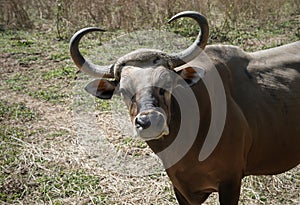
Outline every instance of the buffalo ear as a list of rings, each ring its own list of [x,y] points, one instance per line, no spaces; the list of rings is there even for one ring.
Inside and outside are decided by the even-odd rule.
[[[102,99],[111,99],[112,95],[113,96],[115,89],[117,85],[117,82],[104,79],[97,79],[88,83],[85,88],[86,91],[96,97]]]
[[[203,78],[205,74],[205,70],[203,68],[195,67],[186,67],[177,71],[177,74],[181,76],[182,79],[178,80],[181,81],[179,84],[184,86],[185,87],[186,85],[191,86],[195,84],[201,79]],[[184,80],[186,82],[181,82]]]

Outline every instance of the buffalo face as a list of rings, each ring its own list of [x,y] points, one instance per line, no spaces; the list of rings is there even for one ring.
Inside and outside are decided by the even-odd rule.
[[[112,81],[105,79],[98,79],[91,82],[86,86],[86,91],[99,98],[104,99],[110,99],[114,93],[122,96],[122,97],[129,110],[132,124],[136,134],[145,140],[153,140],[169,134],[169,129],[168,125],[171,116],[170,111],[172,91],[179,85],[187,85],[186,81],[191,85],[202,77],[193,69],[189,67],[176,71],[170,68],[169,56],[157,50],[148,50],[143,49],[132,52],[121,58],[114,64],[115,75],[118,80]]]
[[[79,69],[88,74],[101,79],[92,80],[86,87],[86,91],[99,98],[104,99],[110,99],[114,93],[122,96],[125,102],[128,107],[134,129],[139,136],[146,140],[150,140],[157,139],[169,133],[169,129],[168,125],[171,117],[170,114],[171,98],[173,90],[179,85],[191,85],[195,83],[200,79],[201,75],[192,68],[188,67],[177,69],[198,56],[206,46],[208,39],[209,32],[208,23],[205,17],[199,13],[190,11],[185,11],[174,16],[168,21],[171,22],[179,18],[187,17],[195,20],[198,24],[200,28],[198,36],[192,45],[186,49],[178,53],[172,54],[168,54],[158,50],[146,49],[142,49],[134,51],[118,59],[113,65],[107,66],[100,66],[93,63],[84,58],[80,52],[78,46],[81,38],[86,34],[96,31],[104,31],[95,27],[85,28],[75,33],[70,42],[70,53],[73,60]]]

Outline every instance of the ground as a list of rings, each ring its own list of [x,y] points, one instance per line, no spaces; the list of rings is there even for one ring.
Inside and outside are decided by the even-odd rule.
[[[79,73],[69,58],[68,41],[58,41],[50,32],[2,31],[0,41],[0,151],[0,204],[160,204],[167,205],[176,203],[171,183],[155,157],[142,141],[130,137],[130,131],[121,129],[115,121],[122,116],[126,117],[126,113],[116,113],[113,108],[122,106],[117,99],[111,104],[101,101],[97,101],[85,94],[82,87],[88,80],[84,74]],[[286,173],[274,176],[248,177],[243,180],[240,203],[245,204],[300,204],[300,168],[299,166]],[[265,41],[251,39],[244,44],[254,50],[264,47],[269,47],[286,42],[285,37],[271,41],[268,37]],[[95,45],[99,45],[98,39],[91,39],[87,45],[83,46],[83,52],[87,53]],[[217,204],[217,195],[213,194],[205,204]],[[131,161],[140,162],[141,158],[149,161],[142,166]],[[130,166],[126,168],[127,158]]]

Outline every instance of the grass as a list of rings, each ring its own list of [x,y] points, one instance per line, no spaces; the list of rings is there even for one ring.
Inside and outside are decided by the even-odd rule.
[[[2,151],[0,157],[0,201],[3,203],[16,203],[17,201],[24,200],[26,204],[26,198],[29,198],[30,203],[47,202],[53,201],[56,204],[64,204],[62,198],[70,198],[77,196],[84,195],[88,193],[94,202],[99,201],[97,192],[101,193],[101,189],[98,177],[78,168],[68,169],[60,163],[44,155],[53,145],[44,144],[43,148],[38,150],[35,138],[46,137],[47,140],[56,140],[64,137],[69,134],[67,131],[61,130],[52,131],[51,129],[44,130],[39,128],[33,129],[28,129],[32,123],[36,123],[39,118],[39,114],[29,108],[23,103],[10,103],[4,100],[0,100],[0,119],[1,123],[0,130],[0,148]]]
[[[27,130],[25,125],[38,119],[38,114],[34,111],[26,107],[24,103],[10,103],[4,100],[0,100],[0,120],[1,124],[0,129],[0,148],[2,151],[0,157],[0,164],[1,168],[0,173],[0,201],[6,201],[8,202],[18,200],[23,197],[25,190],[26,183],[24,183],[22,174],[19,176],[15,176],[16,171],[18,172],[22,172],[22,170],[16,170],[20,166],[18,158],[22,155],[22,147],[19,142],[26,138],[26,136],[32,135],[34,131]]]
[[[35,20],[36,30],[12,30],[5,26],[0,32],[0,151],[0,204],[7,204],[165,204],[177,204],[169,179],[159,166],[151,161],[144,163],[143,159],[153,159],[152,153],[143,141],[131,138],[127,130],[119,129],[129,127],[125,124],[119,124],[120,118],[126,117],[118,101],[107,101],[95,100],[84,92],[83,87],[89,80],[85,75],[76,73],[77,69],[69,58],[68,40],[63,40],[80,27],[94,25],[88,21],[81,23],[87,18],[88,8],[84,10],[78,21],[80,25],[63,15],[61,24],[77,25],[62,27],[70,30],[61,30],[61,39],[52,26],[56,24],[51,18],[46,20],[46,10],[39,10],[44,19]],[[111,31],[104,34],[91,35],[84,39],[80,50],[91,59],[102,64],[111,63],[118,57],[137,47],[150,47],[171,50],[184,48],[194,37],[196,26],[191,22],[183,20],[167,26],[165,24],[167,17],[180,8],[185,8],[180,1],[175,1],[174,11],[166,9],[158,15],[159,8],[152,13],[145,11],[143,19],[136,19],[139,13],[132,12],[132,15],[120,17],[118,11],[122,12],[126,6],[119,1],[119,10],[110,10],[109,17],[102,22],[111,23],[106,25]],[[276,23],[265,17],[258,19],[249,18],[247,22],[234,23],[233,19],[226,24],[216,16],[217,4],[210,8],[206,5],[204,10],[209,18],[211,26],[210,44],[220,43],[237,45],[249,51],[272,47],[299,40],[299,14],[292,10],[277,18]],[[277,176],[246,177],[243,181],[241,204],[299,204],[299,167]],[[161,31],[138,31],[128,34],[131,20],[138,20],[134,28],[140,25],[146,17],[150,27],[156,25]],[[176,41],[177,37],[167,37],[156,43],[158,33],[175,33],[187,37],[182,41]],[[206,204],[215,204],[218,196],[214,193]],[[225,1],[224,8],[237,10],[237,7],[230,7]],[[42,6],[52,11],[46,0]],[[113,145],[108,149],[101,150],[106,144]],[[137,7],[142,7],[146,1],[140,1]],[[80,1],[75,1],[70,7],[78,5]],[[96,6],[91,14],[98,14]],[[126,160],[130,160],[131,167],[127,167]],[[111,167],[109,166],[113,160],[117,162]],[[170,38],[175,45],[169,45]],[[148,8],[152,8],[156,5],[152,3]],[[182,30],[182,25],[186,25]],[[150,28],[146,26],[142,29]]]
[[[14,121],[25,122],[33,120],[37,118],[38,114],[36,113],[32,110],[26,107],[24,103],[15,104],[9,105],[8,101],[0,100],[0,122],[9,121]]]
[[[100,179],[96,176],[90,175],[80,170],[78,171],[65,172],[62,170],[55,170],[56,175],[51,172],[47,176],[47,174],[40,176],[35,180],[38,185],[37,189],[41,193],[44,200],[48,200],[50,199],[54,201],[58,199],[64,198],[75,197],[73,196],[83,195],[87,193],[91,193],[98,189],[101,191],[100,186]]]
[[[34,153],[29,153],[34,150],[26,151],[23,149],[33,149],[23,142],[28,136],[34,134],[21,129],[11,128],[9,129],[1,127],[1,140],[3,145],[0,150],[4,150],[1,155],[1,169],[0,188],[1,192],[0,197],[0,201],[11,203],[28,198],[33,202],[42,202],[59,201],[64,198],[70,198],[76,196],[84,195],[88,193],[90,195],[96,191],[101,192],[101,189],[98,177],[85,172],[84,170],[76,169],[66,169],[66,167],[61,167],[59,164],[55,165],[48,159],[43,157],[39,157]],[[97,198],[98,194],[94,193],[94,198]],[[31,160],[28,163],[27,160]]]
[[[22,31],[18,32],[5,31],[0,33],[3,37],[0,41],[3,53],[7,53],[12,61],[10,64],[13,67],[7,66],[8,72],[10,72],[10,77],[4,79],[3,84],[5,87],[17,92],[28,95],[34,98],[54,103],[65,102],[71,93],[65,91],[70,89],[70,83],[75,77],[75,68],[71,66],[68,53],[68,43],[56,41],[51,34],[30,33]],[[54,49],[52,41],[56,42]]]

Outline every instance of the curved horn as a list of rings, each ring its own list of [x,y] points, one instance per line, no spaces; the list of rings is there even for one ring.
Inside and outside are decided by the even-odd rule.
[[[193,19],[196,20],[200,28],[199,34],[194,42],[191,46],[177,54],[173,54],[173,66],[176,67],[180,66],[192,60],[200,54],[205,47],[208,41],[209,33],[209,28],[208,23],[206,17],[201,14],[197,12],[191,11],[185,11],[180,13],[179,13],[172,17],[168,22],[169,23],[170,23],[177,19],[184,17],[188,17]]]
[[[81,39],[84,35],[91,32],[98,31],[105,32],[103,31],[106,31],[96,27],[87,27],[89,28],[84,28],[80,30],[74,34],[70,41],[70,53],[71,57],[78,68],[84,72],[95,77],[108,78],[114,78],[113,70],[113,66],[101,66],[94,64],[91,62],[85,59],[80,52],[78,46]]]

